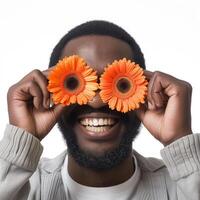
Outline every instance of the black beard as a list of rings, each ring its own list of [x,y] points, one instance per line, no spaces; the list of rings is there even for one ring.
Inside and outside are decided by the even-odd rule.
[[[70,112],[69,116],[61,117],[58,121],[58,127],[62,134],[67,144],[68,148],[68,152],[70,156],[72,156],[79,165],[94,170],[109,170],[118,165],[129,156],[132,151],[132,143],[138,134],[139,133],[140,123],[139,119],[136,116],[134,112],[126,114],[122,114],[121,120],[125,123],[126,131],[120,142],[119,146],[111,151],[103,153],[105,155],[97,156],[89,152],[85,152],[78,146],[77,141],[75,134],[73,130],[74,119],[77,119],[78,113],[89,112],[95,111],[87,106],[77,106]],[[106,109],[108,113],[108,109],[109,108],[104,108],[100,110],[104,113]],[[110,110],[109,112],[116,112]]]

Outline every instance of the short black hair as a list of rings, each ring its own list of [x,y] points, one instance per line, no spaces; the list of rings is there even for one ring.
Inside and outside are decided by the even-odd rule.
[[[125,31],[124,29],[113,23],[107,21],[97,20],[93,20],[95,21],[90,21],[79,25],[72,29],[65,35],[61,39],[55,47],[50,57],[49,67],[53,66],[57,63],[60,58],[63,49],[68,42],[73,39],[81,36],[88,35],[104,35],[111,36],[115,38],[119,39],[129,44],[133,52],[133,58],[134,62],[138,63],[141,67],[145,69],[146,68],[145,64],[145,60],[142,52],[139,46],[130,34]]]

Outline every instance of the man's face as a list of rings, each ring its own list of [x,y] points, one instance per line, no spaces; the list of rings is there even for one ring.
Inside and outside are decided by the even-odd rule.
[[[95,97],[85,106],[75,105],[68,106],[58,123],[60,129],[68,145],[69,154],[81,165],[95,169],[108,169],[117,165],[131,153],[133,139],[137,134],[140,123],[134,112],[130,112],[127,114],[123,114],[109,109],[107,105],[102,102],[99,95],[99,91],[97,91]],[[90,67],[97,71],[98,77],[103,73],[106,66],[114,61],[125,57],[128,59],[132,59],[134,53],[128,44],[118,39],[109,36],[91,35],[79,37],[70,41],[64,48],[61,55],[61,59],[66,56],[74,55],[78,55],[82,57]]]

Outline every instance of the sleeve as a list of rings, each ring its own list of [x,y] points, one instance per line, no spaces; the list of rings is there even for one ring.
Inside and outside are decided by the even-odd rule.
[[[6,200],[10,199],[14,200],[31,199],[29,195],[31,193],[30,188],[30,178],[36,170],[40,158],[43,150],[43,148],[39,140],[35,137],[29,133],[22,129],[11,125],[7,125],[3,138],[0,142],[0,200]]]
[[[161,150],[161,155],[165,164],[166,165],[169,172],[171,178],[176,184],[177,199],[180,200],[200,200],[200,134],[193,134],[184,137],[172,143]]]

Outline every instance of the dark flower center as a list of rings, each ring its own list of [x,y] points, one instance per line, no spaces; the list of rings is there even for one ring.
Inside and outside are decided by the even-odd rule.
[[[122,93],[126,93],[127,92],[131,89],[131,85],[130,81],[126,78],[122,78],[120,79],[119,79],[116,86],[118,90]]]
[[[79,82],[78,78],[74,75],[71,75],[67,76],[64,82],[64,87],[72,91],[76,90],[79,86]]]

